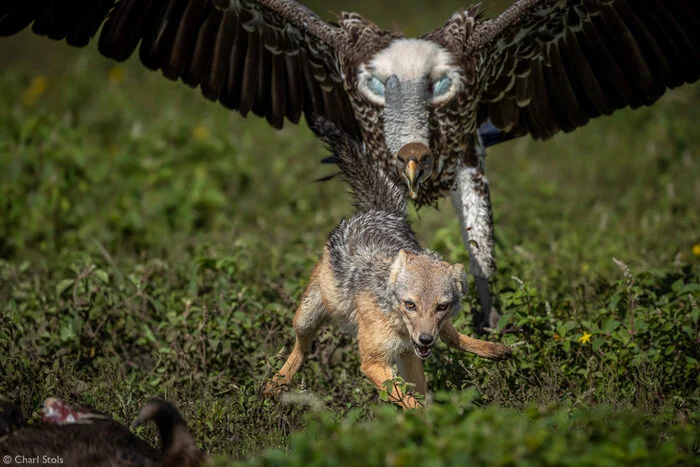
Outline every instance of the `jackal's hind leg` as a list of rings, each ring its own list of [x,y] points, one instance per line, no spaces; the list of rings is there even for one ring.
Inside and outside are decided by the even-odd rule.
[[[300,304],[294,316],[293,325],[296,336],[296,344],[283,366],[273,379],[267,384],[264,392],[269,395],[273,395],[279,393],[283,386],[290,384],[293,377],[300,368],[306,358],[311,351],[314,338],[325,319],[327,314],[319,289],[312,275],[312,282],[305,291]]]
[[[500,344],[473,338],[460,333],[455,329],[452,323],[448,320],[442,327],[440,334],[441,339],[449,346],[462,351],[472,353],[482,357],[498,360],[510,357],[512,352],[510,347]]]
[[[469,270],[475,280],[475,286],[480,305],[480,311],[475,317],[475,326],[480,333],[486,328],[495,328],[500,320],[500,315],[493,306],[493,301],[489,288],[489,280],[496,270],[494,254],[493,216],[490,198],[489,184],[484,171],[485,150],[478,143],[476,156],[479,163],[475,166],[462,165],[457,170],[457,185],[456,190],[451,192],[452,201],[459,218],[463,241],[469,253],[470,261]]]
[[[399,373],[403,379],[407,382],[415,384],[415,390],[423,395],[427,394],[427,384],[422,360],[413,351],[399,356],[397,363]]]

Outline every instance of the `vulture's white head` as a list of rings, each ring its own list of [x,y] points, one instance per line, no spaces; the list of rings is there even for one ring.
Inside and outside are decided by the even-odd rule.
[[[434,161],[430,148],[430,111],[449,102],[463,90],[462,70],[454,62],[452,54],[439,44],[424,39],[397,39],[358,68],[358,89],[366,100],[378,106],[384,107],[384,132],[388,149],[396,158],[397,167],[407,184],[410,196],[416,198],[421,182],[431,175]]]

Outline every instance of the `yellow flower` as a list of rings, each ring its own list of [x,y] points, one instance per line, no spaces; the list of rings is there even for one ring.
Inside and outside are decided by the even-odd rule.
[[[700,257],[700,243],[696,243],[692,248],[692,251],[693,255]]]
[[[124,79],[125,73],[124,69],[120,66],[116,65],[110,70],[108,74],[108,78],[111,83],[117,84],[121,83]]]
[[[208,129],[202,125],[198,125],[192,129],[192,134],[195,139],[200,140],[204,140],[208,138],[210,134]]]
[[[47,87],[47,80],[44,76],[40,76],[33,79],[32,80],[29,86],[25,91],[23,95],[23,101],[26,106],[33,106],[40,96],[46,91]]]
[[[583,335],[578,339],[578,342],[584,344],[589,342],[592,335],[584,331]]]

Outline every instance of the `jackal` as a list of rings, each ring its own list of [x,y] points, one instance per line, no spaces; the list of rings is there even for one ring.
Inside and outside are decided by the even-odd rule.
[[[326,121],[316,121],[316,128],[337,159],[341,172],[351,189],[356,213],[348,220],[344,220],[330,235],[320,260],[313,271],[293,320],[296,337],[295,346],[279,373],[266,385],[266,394],[274,394],[289,383],[311,350],[313,338],[321,326],[328,322],[338,324],[358,337],[362,371],[381,390],[386,381],[392,379],[392,364],[396,363],[401,376],[421,393],[426,393],[426,381],[422,361],[430,356],[439,335],[449,346],[487,358],[500,359],[510,355],[510,348],[501,344],[475,339],[459,333],[452,325],[451,317],[459,311],[461,299],[468,289],[467,277],[462,265],[446,263],[435,253],[421,248],[407,218],[405,197],[402,188],[382,172],[362,145]],[[417,407],[418,401],[395,386],[389,398],[406,408]]]

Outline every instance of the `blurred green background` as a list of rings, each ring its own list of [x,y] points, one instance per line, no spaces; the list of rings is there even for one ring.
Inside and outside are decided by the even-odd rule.
[[[134,417],[140,402],[154,394],[170,398],[181,408],[199,442],[207,451],[245,458],[271,446],[287,449],[290,434],[307,426],[303,407],[262,399],[259,391],[294,342],[290,319],[328,233],[352,211],[341,181],[312,182],[334,170],[317,162],[327,154],[304,124],[275,131],[255,117],[247,120],[203,98],[199,92],[143,69],[135,57],[120,65],[98,56],[95,45],[80,50],[26,33],[0,40],[0,297],[0,391],[31,416],[49,394],[92,405],[125,422]],[[517,346],[514,359],[496,364],[442,348],[426,365],[431,388],[441,394],[434,423],[470,423],[518,444],[525,435],[511,430],[509,419],[525,407],[558,408],[566,421],[570,410],[590,410],[595,421],[627,410],[644,420],[663,412],[662,426],[696,430],[699,391],[700,205],[700,88],[696,83],[667,93],[656,105],[595,120],[585,128],[538,143],[526,137],[490,149],[487,164],[495,215],[498,272],[492,284],[506,323],[517,324],[523,332],[490,337]],[[374,420],[377,393],[361,374],[354,341],[330,329],[320,337],[316,353],[294,383],[331,410],[324,429]],[[307,2],[327,19],[340,10],[358,11],[385,28],[397,27],[412,36],[440,26],[462,4],[458,2]],[[452,261],[469,261],[450,202],[443,200],[438,209],[410,210],[422,242]],[[472,292],[455,322],[463,332],[471,333],[469,314],[477,302]],[[486,414],[464,419],[439,418],[444,411],[460,413],[472,406]],[[509,2],[482,2],[490,15],[501,11]],[[368,430],[390,429],[391,423],[381,416]],[[653,453],[654,435],[639,441]],[[479,449],[464,439],[460,449]],[[462,398],[457,391],[475,388]],[[420,414],[405,423],[420,423]]]

